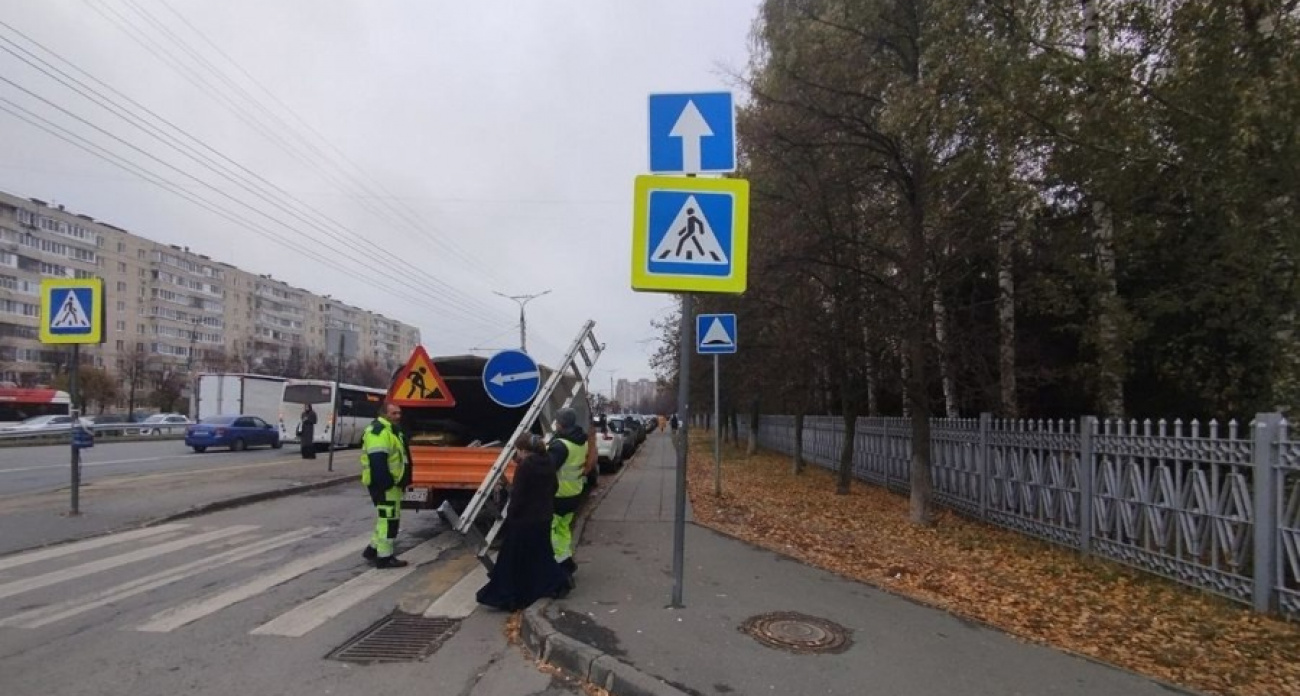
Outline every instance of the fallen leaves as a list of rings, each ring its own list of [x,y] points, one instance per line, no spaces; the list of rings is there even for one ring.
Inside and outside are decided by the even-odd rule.
[[[836,495],[834,475],[813,465],[794,476],[788,456],[766,453],[746,457],[741,448],[723,447],[723,496],[714,496],[712,448],[708,433],[693,437],[688,479],[696,522],[807,563],[994,626],[1031,641],[1056,646],[1187,687],[1230,696],[1275,696],[1300,693],[1300,626],[1262,616],[1229,601],[1106,561],[1093,558],[937,509],[934,527],[917,527],[908,522],[908,498],[855,481],[849,495]]]

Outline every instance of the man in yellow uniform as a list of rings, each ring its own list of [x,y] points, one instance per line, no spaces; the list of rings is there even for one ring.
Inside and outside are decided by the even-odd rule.
[[[551,537],[555,560],[572,576],[577,567],[573,559],[572,523],[585,487],[586,478],[594,463],[588,459],[588,434],[577,425],[577,414],[572,408],[560,409],[556,416],[557,431],[548,444],[535,435],[522,435],[516,443],[516,448],[546,453],[557,470],[558,486],[555,498]]]
[[[369,493],[376,510],[376,524],[371,543],[362,555],[368,560],[372,560],[377,568],[399,568],[407,566],[407,562],[396,557],[394,545],[400,526],[401,503],[404,490],[410,483],[410,466],[408,450],[400,426],[401,408],[387,403],[383,416],[379,417],[365,430],[362,441],[361,478]]]

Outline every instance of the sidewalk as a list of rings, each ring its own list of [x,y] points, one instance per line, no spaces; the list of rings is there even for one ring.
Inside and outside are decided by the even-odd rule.
[[[524,640],[548,662],[584,676],[616,694],[878,694],[894,696],[1006,696],[1010,694],[1089,696],[1166,696],[1180,691],[1137,675],[1045,647],[1027,644],[1000,632],[802,564],[689,523],[686,532],[684,609],[670,609],[675,455],[669,436],[656,433],[588,518],[578,550],[578,587],[567,599],[536,605],[525,613]],[[767,647],[740,629],[747,619],[772,612],[795,612],[835,623],[851,631],[848,644],[838,653],[800,654]],[[823,635],[812,629],[792,636],[815,640]]]
[[[355,455],[346,453],[341,461],[336,459],[334,472],[327,472],[325,459],[306,460],[290,455],[271,461],[236,464],[215,468],[116,476],[90,482],[80,487],[80,516],[69,516],[70,494],[66,487],[49,492],[0,496],[0,555],[28,549],[172,520],[282,496],[295,494],[356,480]]]

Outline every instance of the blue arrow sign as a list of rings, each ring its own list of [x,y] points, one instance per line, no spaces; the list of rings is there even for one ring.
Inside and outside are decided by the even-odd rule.
[[[727,92],[679,94],[652,94],[649,98],[649,127],[650,171],[658,173],[721,173],[735,171],[736,165],[734,112],[732,94]]]
[[[540,387],[541,375],[537,363],[524,352],[517,350],[506,350],[496,354],[487,361],[482,377],[484,387],[490,399],[502,406],[512,408],[528,404],[536,395]]]
[[[698,354],[731,354],[737,351],[736,314],[699,314],[697,318],[697,325],[696,329]]]

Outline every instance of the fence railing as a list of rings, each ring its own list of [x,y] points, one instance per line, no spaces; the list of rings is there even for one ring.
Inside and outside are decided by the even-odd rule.
[[[1260,414],[1241,432],[1235,420],[1230,423],[1103,421],[1090,417],[1067,421],[999,420],[986,415],[976,419],[934,419],[931,428],[931,466],[934,502],[972,517],[1090,554],[1101,556],[1286,617],[1300,619],[1300,441],[1290,441],[1286,421],[1276,414]],[[859,418],[855,430],[852,464],[855,478],[901,493],[910,491],[911,421],[903,418]],[[845,435],[843,418],[812,416],[804,418],[803,458],[812,464],[836,469]],[[757,436],[759,446],[793,456],[796,439],[794,416],[761,416]]]

